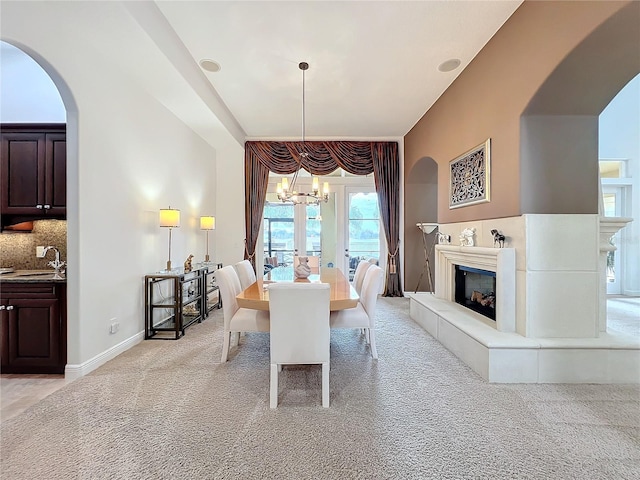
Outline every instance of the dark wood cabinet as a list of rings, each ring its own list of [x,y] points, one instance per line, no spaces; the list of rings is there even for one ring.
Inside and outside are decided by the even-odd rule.
[[[66,218],[66,125],[47,125],[37,124],[31,125],[3,124],[1,128],[0,161],[0,178],[1,182],[0,207],[3,217],[2,225],[7,225],[12,221],[26,221],[31,219],[52,218]]]
[[[62,216],[66,216],[66,133],[48,133],[45,137],[45,172],[44,207],[48,214]]]
[[[64,373],[66,362],[66,285],[62,283],[3,283],[0,295],[0,347],[1,367],[2,373],[19,373],[23,374],[42,373]]]

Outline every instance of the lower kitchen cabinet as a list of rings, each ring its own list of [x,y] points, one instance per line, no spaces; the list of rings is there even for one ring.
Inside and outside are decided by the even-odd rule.
[[[1,369],[2,373],[34,374],[39,373],[64,373],[67,355],[66,328],[66,283],[6,283],[2,282],[0,296],[0,345]]]

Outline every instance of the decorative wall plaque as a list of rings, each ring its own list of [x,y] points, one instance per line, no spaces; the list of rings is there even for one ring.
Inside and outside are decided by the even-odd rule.
[[[450,209],[486,202],[490,202],[490,138],[486,141],[458,157],[450,162]]]

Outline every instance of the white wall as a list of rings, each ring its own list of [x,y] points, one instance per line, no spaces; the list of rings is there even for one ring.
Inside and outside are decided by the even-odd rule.
[[[640,233],[640,74],[629,82],[610,103],[601,114],[599,118],[599,159],[628,159],[627,166],[627,179],[624,183],[630,183],[631,198],[629,204],[633,209],[632,214],[623,211],[622,216],[633,216],[634,221],[626,226],[620,233],[621,240],[623,244],[624,277],[622,281],[622,293],[628,295],[640,295]],[[614,185],[619,181],[606,180],[602,182]]]
[[[198,215],[213,214],[219,219],[211,243],[226,248],[226,241],[219,242],[223,230],[233,246],[244,233],[238,233],[237,211],[243,211],[243,183],[238,181],[238,172],[242,172],[242,147],[227,147],[219,152],[197,135],[148,92],[142,79],[147,74],[151,83],[156,72],[143,62],[136,78],[128,78],[119,67],[116,59],[102,54],[100,40],[116,35],[120,42],[126,37],[131,44],[147,41],[119,2],[2,2],[1,38],[19,46],[39,61],[56,82],[67,108],[68,128],[68,303],[68,364],[81,365],[142,331],[144,327],[143,300],[143,275],[164,268],[167,258],[167,231],[158,227],[158,210],[170,205],[182,210],[182,228],[174,230],[172,252],[173,265],[181,265],[188,254],[193,253],[198,260],[204,257],[204,232],[199,230]],[[95,14],[96,24],[86,25],[78,14],[89,8]],[[108,327],[114,317],[121,324],[118,334],[109,334]],[[218,177],[226,167],[223,192],[217,193]],[[217,198],[221,194],[225,200],[224,212],[217,213]],[[227,258],[226,252],[214,251],[214,257]],[[92,30],[86,38],[79,33],[83,30]]]
[[[245,206],[244,200],[245,196],[244,187],[244,150],[241,146],[230,145],[219,151],[216,174],[217,174],[216,194],[217,210],[215,235],[216,239],[216,248],[211,254],[212,260],[229,265],[242,260],[244,256],[245,222],[244,218]]]

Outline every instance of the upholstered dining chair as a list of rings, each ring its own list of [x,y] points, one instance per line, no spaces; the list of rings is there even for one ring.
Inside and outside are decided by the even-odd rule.
[[[234,265],[236,271],[241,285],[241,290],[245,290],[247,288],[252,284],[257,281],[256,274],[250,261],[248,260],[242,260]]]
[[[372,264],[366,260],[361,260],[358,264],[355,271],[353,280],[352,284],[358,295],[360,295],[362,287],[363,282],[366,272]]]
[[[330,284],[282,282],[269,284],[269,305],[271,322],[270,341],[271,370],[270,377],[270,408],[276,408],[278,403],[278,373],[282,365],[293,364],[322,364],[322,407],[329,407],[330,333],[329,319],[330,307]]]
[[[242,290],[236,271],[233,266],[229,265],[217,270],[216,273],[216,279],[221,295],[224,321],[223,344],[221,363],[227,362],[232,333],[239,333],[251,331],[262,332],[270,332],[269,312],[245,308],[240,308],[237,302],[236,297]]]
[[[376,265],[371,265],[367,270],[364,278],[360,296],[360,300],[356,307],[337,311],[331,312],[330,317],[330,324],[331,328],[349,328],[364,329],[366,337],[370,347],[371,354],[374,359],[378,359],[375,337],[375,312],[378,295],[383,278],[383,269]]]

